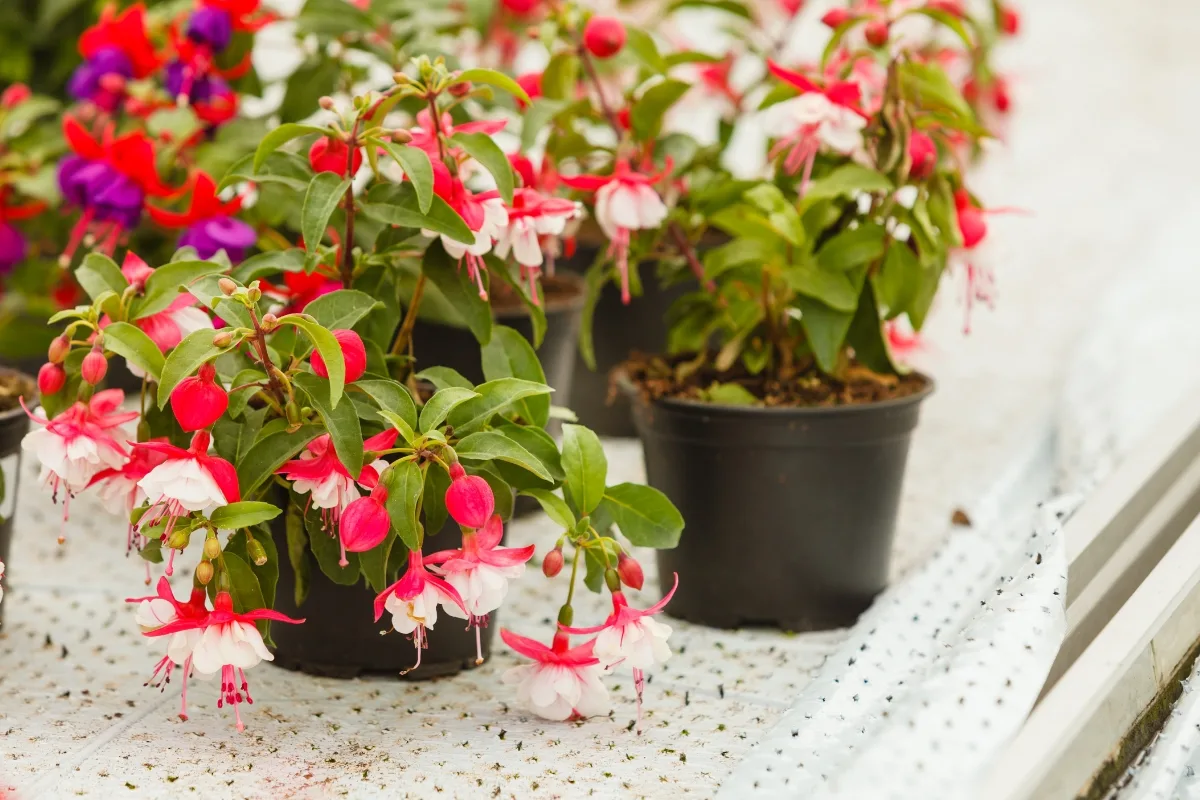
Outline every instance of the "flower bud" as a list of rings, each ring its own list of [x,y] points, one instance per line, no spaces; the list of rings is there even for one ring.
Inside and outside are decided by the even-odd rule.
[[[67,378],[66,372],[60,364],[46,363],[40,368],[37,378],[38,391],[44,396],[54,394],[62,390],[65,385]]]
[[[220,289],[225,296],[232,296],[237,291],[238,287],[236,283],[231,278],[223,277],[218,280],[218,285]]]
[[[270,332],[274,330],[278,327],[279,323],[278,317],[273,313],[268,312],[261,319],[260,324],[265,332]]]
[[[205,539],[203,547],[203,554],[206,559],[211,560],[218,558],[221,553],[221,549],[219,541],[216,536],[210,536]]]
[[[592,16],[586,24],[583,33],[583,43],[588,52],[599,59],[606,59],[616,55],[623,49],[626,41],[626,31],[623,23],[613,17],[599,16]]]
[[[558,623],[565,626],[571,626],[573,622],[573,610],[572,606],[568,604],[564,604],[560,609],[557,619]]]
[[[260,542],[254,539],[247,540],[247,555],[256,566],[262,566],[266,564],[268,560],[268,556],[264,547]]]
[[[190,542],[190,531],[179,530],[175,530],[169,536],[166,543],[170,549],[179,550],[185,550]]]
[[[560,573],[564,565],[564,557],[561,545],[556,547],[545,555],[542,565],[542,570],[544,575],[549,578],[553,578]]]
[[[66,334],[53,339],[48,349],[48,359],[51,363],[60,364],[66,359],[70,351],[70,341]]]
[[[452,84],[449,88],[450,94],[456,97],[465,97],[470,93],[472,86],[470,82],[464,81]]]
[[[214,577],[215,569],[210,561],[202,561],[197,567],[195,572],[196,580],[202,585],[208,585]]]
[[[528,16],[537,10],[541,3],[541,0],[502,0],[502,5],[509,11],[518,16]]]
[[[393,80],[396,85],[407,85],[412,82],[410,77],[402,72],[398,71],[393,73]]]
[[[524,90],[531,100],[542,96],[542,72],[528,72],[517,76],[516,81],[520,87]],[[517,103],[523,110],[528,105],[523,101],[518,99]]]
[[[625,106],[617,112],[617,121],[623,130],[629,130],[632,128],[631,109],[629,106]]]
[[[332,97],[328,96],[323,96],[319,98],[318,103],[321,108],[325,110],[333,110],[335,105]]]
[[[213,339],[213,345],[216,347],[228,347],[232,342],[233,337],[231,332],[227,330],[221,330],[214,334]]]
[[[390,526],[390,519],[385,506],[387,495],[386,489],[381,485],[377,485],[368,497],[361,497],[347,505],[343,511],[339,522],[338,529],[342,547],[348,552],[366,552],[379,545],[387,536]],[[348,563],[344,558],[338,563],[345,567]]]
[[[311,146],[308,154],[310,165],[314,172],[331,172],[345,177],[347,173],[347,163],[349,156],[349,147],[345,142],[326,136],[317,139]],[[351,166],[351,172],[356,173],[361,166],[363,157],[360,149],[356,148]]]
[[[963,247],[967,249],[973,249],[986,237],[987,225],[980,208],[969,206],[958,210],[957,215],[960,234],[963,241]]]
[[[98,384],[106,376],[108,365],[107,360],[100,349],[93,349],[84,357],[81,367],[81,377],[87,383],[93,385]]]
[[[412,141],[412,135],[409,131],[401,129],[392,129],[388,135],[391,141],[398,144],[406,144]]]
[[[224,388],[216,383],[216,371],[211,363],[207,362],[200,367],[197,375],[186,378],[177,385],[170,395],[170,404],[173,412],[182,429],[188,432],[198,431],[209,427],[224,414],[228,407],[228,395]]]
[[[1010,7],[1002,7],[1000,14],[1000,28],[1003,33],[1010,36],[1014,36],[1018,34],[1020,29],[1020,17],[1018,12],[1014,9]]]
[[[15,83],[5,89],[0,96],[0,108],[7,109],[12,109],[29,99],[32,94],[28,86],[22,83]]]
[[[461,464],[451,464],[450,473],[452,481],[445,494],[445,505],[450,516],[462,526],[472,529],[482,528],[495,511],[495,499],[490,485],[482,477],[465,474]]]
[[[148,506],[141,506],[131,510],[129,517],[130,525],[137,526],[141,519],[148,510]]]
[[[1012,101],[1008,83],[1004,78],[996,78],[992,88],[992,100],[996,110],[1002,113],[1006,113],[1011,110]]]
[[[366,372],[366,355],[365,346],[360,336],[352,330],[344,329],[338,329],[332,331],[334,337],[338,342],[341,348],[345,365],[345,382],[350,383],[355,381]],[[310,362],[314,373],[324,378],[328,378],[327,366],[319,352],[314,350],[311,356]]]
[[[864,37],[869,44],[874,47],[883,47],[888,43],[890,29],[887,21],[882,19],[876,19],[869,22],[864,29]]]
[[[256,282],[248,287],[246,293],[247,299],[252,303],[256,303],[260,300],[262,295],[261,291]]]
[[[821,22],[829,28],[836,28],[846,23],[855,17],[850,11],[844,8],[834,8],[821,17]]]
[[[617,572],[622,583],[634,589],[639,590],[643,587],[644,581],[644,575],[642,567],[638,561],[622,552],[618,558]]]
[[[605,570],[604,576],[607,588],[612,592],[617,592],[621,590],[621,584],[619,575],[616,569],[609,568]]]
[[[937,164],[938,156],[936,145],[930,136],[920,131],[913,131],[909,141],[909,155],[911,163],[910,176],[918,180],[924,180],[932,175]]]

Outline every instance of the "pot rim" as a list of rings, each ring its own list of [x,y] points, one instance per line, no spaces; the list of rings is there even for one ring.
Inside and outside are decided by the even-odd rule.
[[[28,382],[30,389],[29,393],[22,395],[31,409],[36,408],[41,403],[36,389],[37,383],[33,377],[19,370],[4,366],[0,366],[0,376],[6,377],[15,375],[24,379]],[[14,408],[4,411],[0,411],[0,427],[4,426],[13,420],[25,416],[27,412],[19,405]]]
[[[569,312],[582,309],[586,302],[586,291],[585,280],[580,276],[564,270],[557,270],[553,278],[557,281],[569,284],[573,292],[569,297],[562,297],[552,300],[546,298],[542,308],[545,313]],[[530,312],[522,302],[510,308],[493,310],[493,319],[526,318],[531,316]]]
[[[925,388],[908,396],[867,403],[832,406],[748,406],[708,403],[690,399],[660,398],[650,401],[644,400],[624,368],[617,368],[613,374],[616,384],[632,403],[659,406],[678,411],[716,414],[725,417],[754,417],[773,416],[782,417],[795,416],[799,417],[867,413],[901,408],[920,403],[933,394],[937,386],[936,381],[926,373],[913,371],[926,381]]]

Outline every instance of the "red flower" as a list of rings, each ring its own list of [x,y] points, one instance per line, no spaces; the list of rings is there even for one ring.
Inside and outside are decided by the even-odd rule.
[[[390,529],[390,519],[386,508],[387,492],[384,486],[377,484],[372,490],[369,496],[359,498],[351,502],[342,513],[339,525],[339,536],[341,548],[340,566],[347,566],[346,552],[367,552],[382,543]]]
[[[625,44],[627,35],[623,23],[617,19],[605,16],[593,16],[587,21],[583,33],[583,43],[586,49],[594,56],[601,59],[606,59],[614,56],[622,50]]]
[[[206,362],[200,368],[197,375],[188,377],[181,381],[170,394],[171,409],[184,432],[192,432],[209,427],[223,415],[228,407],[228,395],[224,388],[216,381],[216,369],[210,362]]]
[[[146,32],[145,17],[146,8],[139,2],[117,15],[115,7],[110,4],[104,8],[96,25],[89,28],[81,35],[78,45],[80,54],[87,58],[92,58],[101,50],[111,48],[121,51],[128,59],[136,78],[143,78],[155,71],[160,64],[160,58]]]
[[[361,168],[363,157],[361,149],[356,148],[351,163],[348,145],[343,141],[327,137],[322,137],[315,140],[310,148],[308,156],[311,168],[316,172],[331,172],[344,177],[347,175],[347,166],[350,161],[350,175],[355,174]]]
[[[362,376],[366,370],[366,355],[364,343],[361,338],[356,332],[346,329],[339,329],[332,332],[342,351],[345,367],[345,383],[352,383]],[[326,363],[318,351],[314,350],[311,356],[310,362],[314,373],[323,378],[329,377]]]
[[[449,471],[452,482],[445,494],[445,505],[450,516],[463,527],[474,529],[482,528],[492,515],[495,507],[495,499],[491,488],[484,478],[474,475],[467,475],[461,464],[455,463],[450,465]]]
[[[238,196],[227,202],[221,201],[217,195],[216,184],[212,177],[202,171],[196,171],[191,181],[192,195],[186,212],[176,212],[163,209],[147,204],[147,210],[151,218],[160,225],[170,228],[184,228],[208,219],[233,216],[241,210],[243,198]]]

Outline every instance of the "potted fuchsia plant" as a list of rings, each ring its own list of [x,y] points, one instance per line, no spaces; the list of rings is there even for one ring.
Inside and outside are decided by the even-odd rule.
[[[207,260],[187,246],[155,269],[128,252],[122,266],[94,249],[75,271],[91,301],[55,315],[66,330],[52,343],[43,377],[43,410],[23,443],[64,505],[79,491],[93,490],[129,519],[127,542],[160,577],[154,594],[136,602],[143,634],[164,644],[154,680],[181,677],[185,694],[191,674],[221,674],[220,705],[239,707],[250,700],[246,670],[264,660],[326,674],[403,670],[417,679],[481,662],[509,582],[520,577],[534,549],[504,544],[504,523],[516,493],[534,498],[564,532],[541,566],[553,578],[571,561],[566,599],[544,644],[504,630],[503,640],[533,663],[513,671],[519,700],[540,715],[556,720],[605,713],[609,703],[600,675],[618,664],[632,668],[640,694],[642,670],[666,658],[669,629],[651,618],[666,601],[642,611],[630,606],[621,587],[642,585],[642,573],[628,546],[674,547],[684,521],[660,491],[631,483],[610,484],[597,436],[581,426],[564,425],[561,446],[545,432],[551,396],[532,344],[494,322],[487,300],[500,280],[535,308],[539,277],[529,266],[530,249],[550,246],[531,218],[572,215],[577,209],[519,184],[506,157],[489,137],[463,132],[473,98],[498,90],[529,100],[512,80],[489,70],[450,71],[440,60],[415,60],[388,90],[357,95],[325,125],[286,123],[267,133],[251,156],[231,167],[222,184],[278,188],[271,200],[288,205],[269,233],[257,207],[214,206],[207,180],[194,173],[189,196],[172,200],[185,212],[201,206],[262,225],[260,241],[279,245],[233,266],[227,246]],[[437,295],[455,308],[473,331],[495,372],[477,386],[446,366],[423,363],[413,334],[423,298]],[[141,321],[185,310],[203,311],[210,325],[197,325],[164,352]],[[126,411],[120,390],[99,390],[108,360],[119,354],[146,377],[140,400]],[[576,581],[612,595],[613,612],[601,625],[585,628],[573,616]],[[396,124],[396,108],[428,108],[428,127]],[[412,639],[416,654],[377,634],[387,624]],[[191,572],[191,591],[180,598],[164,577]],[[387,301],[405,276],[416,276],[406,304]],[[370,170],[363,187],[350,180],[363,163]],[[318,282],[325,291],[304,295],[296,287]],[[471,188],[486,173],[495,189]],[[140,175],[147,186],[158,185],[150,168]]]

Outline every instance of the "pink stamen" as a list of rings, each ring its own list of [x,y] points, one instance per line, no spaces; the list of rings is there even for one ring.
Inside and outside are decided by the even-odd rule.
[[[89,227],[94,214],[94,209],[87,208],[71,230],[67,245],[59,259],[60,265],[65,266],[70,264]]]

